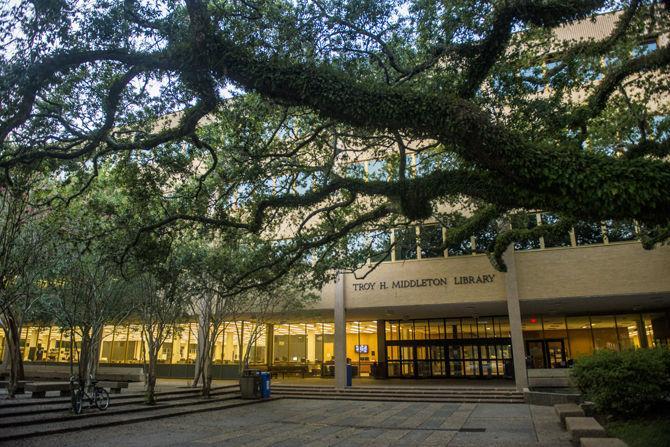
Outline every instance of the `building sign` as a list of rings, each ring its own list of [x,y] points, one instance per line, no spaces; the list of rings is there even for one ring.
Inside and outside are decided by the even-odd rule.
[[[447,286],[450,281],[449,278],[444,277],[440,278],[434,278],[412,279],[403,280],[383,281],[363,282],[353,283],[354,291],[368,291],[407,288],[434,287]],[[483,275],[455,276],[450,282],[457,286],[468,285],[494,283],[495,274],[481,274]]]

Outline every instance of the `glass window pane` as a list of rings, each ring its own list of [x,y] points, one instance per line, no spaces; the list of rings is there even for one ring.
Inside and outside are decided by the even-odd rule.
[[[542,323],[539,317],[535,316],[530,316],[522,319],[522,323],[523,337],[525,340],[532,339],[543,339],[542,328]]]
[[[417,247],[416,230],[414,226],[409,227],[399,228],[395,230],[395,240],[396,260],[400,260],[417,259]]]
[[[472,243],[470,237],[458,243],[450,244],[447,248],[447,252],[448,256],[455,256],[468,255],[472,254]]]
[[[334,323],[323,323],[323,334],[324,342],[323,355],[324,361],[329,362],[334,361]]]
[[[571,244],[570,236],[568,231],[567,231],[559,235],[547,235],[543,236],[544,240],[545,248],[559,247],[563,247],[570,246]],[[543,225],[555,225],[559,220],[557,216],[553,214],[549,213],[541,213],[541,220]]]
[[[358,351],[360,343],[359,336],[359,322],[346,322],[346,336],[347,358],[350,362],[358,364],[359,359],[359,355]]]
[[[373,365],[377,360],[377,322],[374,321],[359,322],[359,357],[360,365],[359,376],[368,377],[372,375]]]
[[[579,222],[574,226],[577,245],[581,245],[598,244],[603,243],[603,237],[601,225],[597,223]]]
[[[428,324],[428,320],[414,320],[414,336],[415,340],[423,340],[428,339],[428,331],[429,333]]]
[[[389,232],[381,231],[377,232],[372,232],[367,234],[370,239],[370,245],[371,253],[370,258],[372,263],[391,261],[391,238]]]
[[[169,363],[172,361],[172,357],[174,338],[174,326],[166,327],[167,334],[165,340],[158,353],[158,363]],[[105,339],[109,339],[111,345],[111,334],[109,337],[105,337]],[[103,342],[103,348],[104,346],[104,340]]]
[[[511,338],[510,330],[509,321],[507,317],[495,317],[496,333],[497,338]]]
[[[387,164],[385,160],[369,160],[367,163],[367,176],[368,180],[384,180],[388,178],[388,173]]]
[[[124,325],[118,325],[114,327],[113,334],[113,342],[111,346],[110,353],[110,363],[123,363],[125,360],[126,349],[127,343],[127,335],[128,327]]]
[[[429,339],[442,339],[446,338],[444,331],[444,321],[441,319],[434,319],[429,321]]]
[[[567,317],[567,325],[569,340],[571,358],[576,359],[582,356],[592,354],[593,350],[593,343],[589,319],[589,317]]]
[[[462,338],[476,338],[478,337],[476,320],[473,318],[462,318]]]
[[[289,324],[274,324],[273,359],[275,363],[283,363],[289,361]]]
[[[477,319],[478,324],[478,328],[479,338],[494,338],[494,334],[493,317],[481,317]]]
[[[609,243],[614,242],[636,240],[635,224],[630,220],[607,220],[605,223],[606,231]]]
[[[442,235],[442,227],[439,225],[424,225],[420,227],[420,242],[421,258],[428,258],[441,257],[444,255],[444,251],[442,247],[443,240]]]
[[[142,363],[146,357],[146,353],[144,351],[144,345],[142,337],[142,327],[139,325],[130,325],[129,329],[127,358],[126,361],[128,363]]]
[[[613,316],[591,316],[591,324],[595,346],[595,349],[601,349],[618,350],[618,340],[614,318]]]
[[[405,321],[404,322],[400,322],[399,326],[400,340],[414,340],[413,327],[413,322],[409,321],[409,322]]]
[[[493,251],[493,245],[498,234],[498,230],[497,225],[494,223],[487,226],[487,227],[479,231],[475,235],[475,247],[476,253],[484,253],[488,252]]]
[[[663,345],[667,346],[670,339],[670,329],[666,313],[651,313],[643,316],[649,347]]]
[[[638,314],[632,314],[630,315],[617,315],[616,320],[619,342],[622,350],[629,349],[641,348],[640,334],[644,333],[642,326],[641,316]]]
[[[536,213],[528,213],[526,214],[516,214],[511,217],[511,224],[513,229],[534,229],[537,225],[537,218]],[[527,250],[540,248],[539,238],[530,238],[515,242],[515,250]]]
[[[448,319],[445,321],[446,325],[446,330],[445,334],[447,339],[458,339],[462,337],[460,319]]]
[[[395,340],[399,340],[399,324],[395,321],[386,321],[385,323],[386,335],[385,339],[390,341]]]
[[[567,338],[567,331],[564,317],[552,317],[544,316],[542,317],[544,336],[547,339],[563,339]]]
[[[291,323],[290,326],[289,355],[289,362],[306,363],[306,325],[303,323]]]

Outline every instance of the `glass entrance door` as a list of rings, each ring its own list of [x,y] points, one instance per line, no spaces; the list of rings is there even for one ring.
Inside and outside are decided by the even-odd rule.
[[[387,355],[388,377],[394,377],[419,378],[442,377],[492,378],[505,376],[505,361],[511,359],[511,343],[509,339],[471,339],[466,341],[446,340],[422,340],[411,342],[391,342],[387,344]]]
[[[546,339],[542,340],[530,340],[526,342],[526,349],[530,362],[531,368],[561,368],[566,366],[565,344],[563,339]]]
[[[545,357],[544,340],[539,340],[537,341],[527,341],[526,346],[527,351],[527,355],[529,359],[529,366],[535,369],[542,368],[546,368]]]

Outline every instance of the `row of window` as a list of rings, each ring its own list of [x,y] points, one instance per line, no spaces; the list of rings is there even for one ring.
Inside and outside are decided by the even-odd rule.
[[[444,244],[449,230],[438,224],[427,224],[397,228],[389,232],[358,233],[350,236],[347,249],[352,252],[370,250],[370,262],[379,262],[434,258],[438,257],[467,255],[484,253],[491,250],[499,231],[493,225],[459,243],[449,245],[444,250]],[[602,244],[636,240],[639,229],[633,221],[621,221],[610,220],[600,223],[578,222],[571,231],[557,236],[546,236],[522,240],[515,243],[515,250],[524,250]],[[556,216],[549,213],[518,214],[512,218],[512,227],[518,229],[531,229],[541,225],[555,224],[558,220]]]
[[[550,78],[549,75],[553,69],[557,67],[561,62],[560,60],[550,60],[542,65],[523,68],[519,73],[522,79],[522,84],[528,91],[538,93],[555,86],[556,78]],[[590,82],[603,79],[603,68],[611,67],[620,63],[619,57],[614,56],[609,56],[602,59],[597,67],[589,67],[584,64],[585,70],[581,73],[583,82]],[[656,39],[650,39],[634,47],[631,52],[631,57],[638,57],[649,54],[657,50],[658,47]]]
[[[522,328],[524,340],[553,340],[562,341],[568,359],[590,354],[597,349],[621,350],[666,345],[670,344],[670,321],[666,312],[654,313],[587,316],[553,316],[547,315],[529,316],[522,319]],[[482,339],[510,339],[509,319],[503,315],[473,318],[457,318],[399,321],[385,321],[385,338],[387,343],[403,345],[407,342],[421,342],[430,346],[430,340],[460,340],[467,344],[467,340]]]

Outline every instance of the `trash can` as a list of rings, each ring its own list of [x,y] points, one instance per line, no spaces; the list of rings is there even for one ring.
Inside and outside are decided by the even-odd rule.
[[[261,399],[261,379],[259,373],[261,372],[258,370],[247,369],[242,371],[242,377],[240,377],[240,387],[241,397],[244,399]]]
[[[271,372],[260,372],[261,392],[261,396],[264,400],[270,398],[271,392]]]
[[[347,387],[351,387],[352,386],[352,382],[353,368],[351,364],[347,364],[346,367],[346,385]]]

